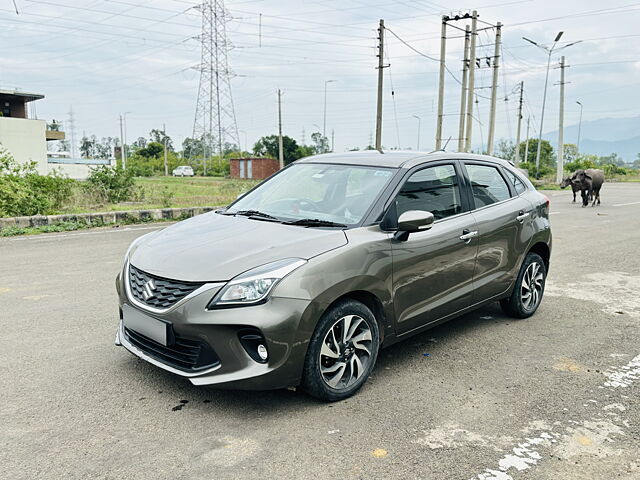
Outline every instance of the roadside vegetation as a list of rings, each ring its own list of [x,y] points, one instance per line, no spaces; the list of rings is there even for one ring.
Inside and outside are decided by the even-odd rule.
[[[614,153],[606,156],[600,156],[579,152],[575,144],[564,144],[564,172],[566,176],[579,169],[597,168],[603,170],[607,181],[624,182],[640,182],[640,153],[631,167]],[[518,167],[527,171],[529,176],[538,188],[551,190],[560,188],[556,183],[556,175],[557,155],[549,141],[542,139],[539,168],[536,168],[536,159],[538,143],[538,139],[529,139],[528,144],[524,141],[520,143],[520,162]],[[515,143],[502,140],[496,146],[494,156],[515,162]]]
[[[42,175],[38,174],[34,164],[19,164],[0,146],[0,217],[88,213],[92,212],[199,206],[221,206],[229,204],[240,194],[255,186],[259,181],[229,178],[229,158],[252,155],[277,158],[278,152],[278,138],[274,135],[266,136],[257,141],[251,153],[240,151],[236,145],[225,145],[222,157],[207,155],[208,147],[204,139],[185,138],[180,152],[175,151],[172,139],[161,130],[153,129],[148,138],[141,137],[127,147],[128,157],[125,170],[118,159],[117,166],[100,166],[93,168],[86,182],[73,180],[58,172]],[[640,181],[640,155],[633,165],[626,164],[615,154],[600,157],[578,152],[576,145],[566,144],[565,149],[565,175],[582,168],[602,168],[608,181]],[[520,144],[520,168],[525,169],[539,189],[559,189],[555,182],[556,154],[548,141],[542,140],[540,164],[536,170],[537,138]],[[312,145],[300,145],[291,137],[283,136],[284,160],[286,165],[302,157],[330,151],[328,139],[317,132],[311,135]],[[80,150],[85,157],[106,158],[117,146],[117,139],[106,138],[99,141],[95,136],[82,138]],[[501,140],[496,146],[494,155],[515,162],[515,144]],[[192,165],[197,176],[189,178],[165,176],[165,154],[169,176],[177,165]],[[49,228],[76,229],[76,225],[65,224]]]
[[[68,178],[57,172],[46,175],[38,174],[34,164],[19,165],[6,151],[0,149],[0,217],[26,216],[160,208],[202,206],[220,206],[229,204],[240,194],[255,186],[258,182],[254,180],[242,180],[219,177],[194,177],[190,178],[158,177],[135,177],[135,170],[131,168],[123,169],[119,167],[101,166],[94,168],[87,181],[79,181]],[[74,226],[60,226],[66,229]]]

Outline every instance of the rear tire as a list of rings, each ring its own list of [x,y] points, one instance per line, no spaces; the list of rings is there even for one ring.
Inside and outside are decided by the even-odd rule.
[[[535,313],[541,302],[543,297],[547,271],[545,262],[537,253],[529,252],[525,258],[519,273],[513,290],[509,298],[501,300],[500,304],[504,313],[509,316],[522,319],[530,317]]]
[[[379,328],[375,316],[367,306],[355,300],[344,300],[329,308],[322,316],[311,338],[304,365],[301,387],[310,395],[318,399],[329,402],[338,401],[348,398],[357,392],[366,381],[374,367],[379,349]]]

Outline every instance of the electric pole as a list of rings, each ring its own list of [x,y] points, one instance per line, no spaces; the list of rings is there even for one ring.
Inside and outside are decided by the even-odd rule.
[[[335,131],[333,128],[332,131],[331,136],[332,134],[331,143],[331,152],[334,152],[334,148],[335,142],[334,144],[335,136]]]
[[[326,137],[326,126],[327,104],[327,87],[328,83],[332,83],[336,81],[334,80],[325,80],[324,89],[324,103],[323,124],[323,131],[322,133],[323,137]]]
[[[564,101],[565,69],[566,65],[564,56],[562,56],[560,62],[561,77],[560,82],[560,97],[559,120],[558,147],[557,163],[556,182],[560,183],[562,180],[564,172],[564,150],[563,139],[564,117]]]
[[[467,113],[466,124],[465,147],[465,152],[471,151],[472,138],[473,120],[474,82],[474,78],[476,59],[477,22],[478,14],[475,9],[472,13],[471,35],[470,44],[469,67],[469,74],[467,98]]]
[[[496,32],[493,65],[493,73],[491,93],[491,104],[487,145],[487,155],[493,155],[493,148],[495,129],[496,103],[497,97],[497,87],[498,79],[501,33],[501,27],[502,25],[499,21],[496,26]]]
[[[124,145],[123,124],[123,119],[122,115],[119,115],[120,132],[121,150],[120,155],[121,153],[121,166],[124,170],[125,167],[124,158]]]
[[[527,121],[526,138],[525,147],[524,162],[528,162],[529,144],[530,121],[530,116],[528,116]]]
[[[520,82],[519,93],[520,93],[519,98],[518,117],[516,137],[515,154],[515,166],[519,165],[520,161],[520,148],[521,126],[522,117],[523,97],[523,81]]]
[[[381,136],[382,134],[382,104],[383,82],[384,55],[384,20],[380,19],[378,32],[379,36],[378,59],[378,68],[377,103],[376,128],[376,138],[375,149],[382,152]]]
[[[282,127],[281,103],[282,92],[278,88],[278,112],[279,134],[278,142],[279,150],[279,165],[280,169],[284,168],[283,144]]]
[[[127,114],[132,112],[125,112],[122,116],[123,120],[123,124],[124,128],[123,129],[124,133],[123,140],[123,169],[126,169],[126,164],[128,159],[127,144],[127,127],[126,118]]]
[[[163,133],[164,137],[163,141],[164,145],[164,166],[165,176],[168,176],[168,169],[167,148],[167,143],[166,126],[167,125],[163,124]]]
[[[461,91],[460,114],[459,122],[458,145],[458,151],[461,152],[465,151],[465,124],[466,104],[467,88],[469,64],[469,46],[471,29],[469,25],[466,25],[465,30],[463,65],[463,70],[461,84]]]
[[[436,151],[441,149],[442,139],[443,110],[444,102],[445,67],[446,67],[445,61],[446,51],[446,31],[448,16],[442,16],[441,36],[440,59],[439,82],[438,95],[437,126],[435,144],[435,149]]]

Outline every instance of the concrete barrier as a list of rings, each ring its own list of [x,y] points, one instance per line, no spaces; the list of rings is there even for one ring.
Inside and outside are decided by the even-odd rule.
[[[96,226],[114,224],[121,222],[126,223],[152,222],[158,220],[180,220],[188,218],[218,209],[224,207],[187,207],[183,208],[171,208],[140,210],[84,213],[80,214],[42,215],[0,218],[0,230],[11,227],[18,227],[23,228],[50,225],[66,222],[77,222]]]

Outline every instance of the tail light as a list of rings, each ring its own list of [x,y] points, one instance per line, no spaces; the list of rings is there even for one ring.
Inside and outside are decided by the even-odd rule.
[[[546,214],[547,215],[549,214],[550,208],[550,200],[547,196],[543,194],[542,196],[543,196],[545,201],[544,202],[543,207]]]

